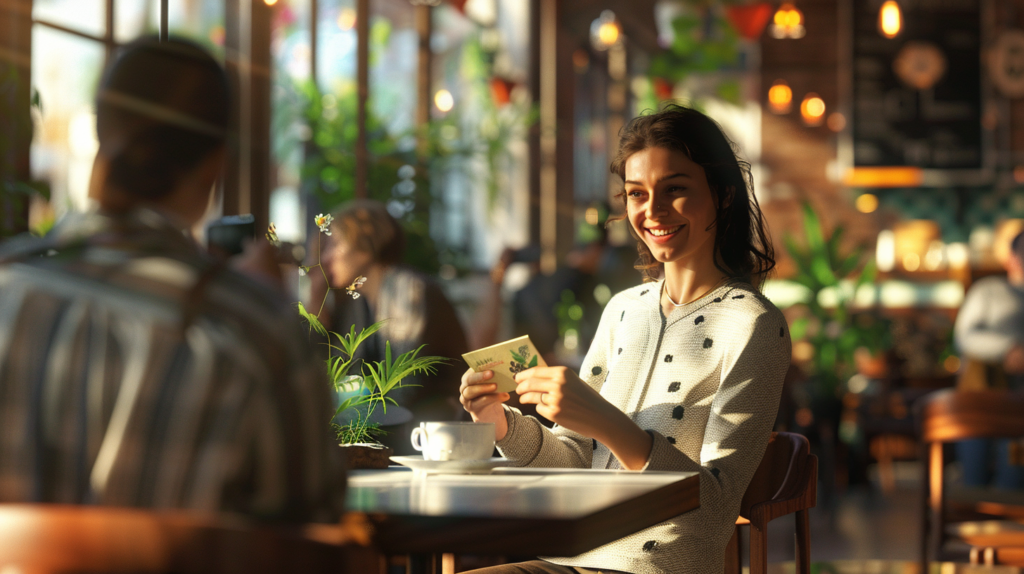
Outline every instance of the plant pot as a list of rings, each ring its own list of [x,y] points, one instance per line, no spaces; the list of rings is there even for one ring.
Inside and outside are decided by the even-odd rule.
[[[390,464],[390,456],[394,453],[393,449],[378,443],[354,443],[352,444],[341,444],[339,445],[345,455],[347,468],[351,470],[358,469],[386,469]]]

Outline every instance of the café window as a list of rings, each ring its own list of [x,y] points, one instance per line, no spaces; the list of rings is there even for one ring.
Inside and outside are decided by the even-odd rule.
[[[86,208],[88,185],[96,148],[94,97],[96,87],[107,57],[116,46],[144,34],[157,34],[161,28],[161,0],[33,0],[32,5],[32,86],[38,97],[39,105],[34,108],[35,131],[31,149],[31,166],[33,178],[49,182],[52,195],[51,203],[57,215]],[[211,49],[217,57],[224,58],[224,0],[168,0],[166,27],[170,33],[189,38]]]

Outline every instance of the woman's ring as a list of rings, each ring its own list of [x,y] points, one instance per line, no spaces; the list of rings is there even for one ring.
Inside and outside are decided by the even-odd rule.
[[[547,406],[548,406],[544,400],[544,397],[546,397],[548,393],[542,393],[539,400],[542,405]]]

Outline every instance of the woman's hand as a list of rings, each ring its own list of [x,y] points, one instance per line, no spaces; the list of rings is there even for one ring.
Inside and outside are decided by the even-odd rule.
[[[597,438],[602,421],[607,418],[609,410],[621,412],[607,401],[595,390],[580,379],[576,373],[565,367],[535,367],[517,374],[515,379],[518,384],[516,391],[519,395],[522,403],[537,404],[537,413],[556,423],[586,436]]]
[[[460,387],[460,402],[465,410],[469,412],[474,422],[490,422],[495,424],[495,440],[501,440],[506,434],[508,430],[507,422],[502,404],[510,398],[509,393],[497,393],[497,384],[488,382],[493,376],[493,371],[483,371],[478,373],[470,369],[464,373]]]
[[[595,438],[610,449],[626,469],[636,470],[643,468],[650,455],[652,444],[652,438],[620,410],[605,399],[594,389],[579,378],[577,374],[565,367],[536,367],[516,374],[517,390],[521,403],[536,403],[538,414],[566,428],[588,437]]]

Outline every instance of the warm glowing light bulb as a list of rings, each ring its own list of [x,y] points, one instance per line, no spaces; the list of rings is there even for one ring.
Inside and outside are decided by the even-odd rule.
[[[858,211],[865,214],[872,213],[877,210],[879,203],[878,197],[870,193],[866,193],[859,196],[856,200],[855,204]]]
[[[803,22],[803,13],[791,3],[783,3],[778,9],[774,15],[772,20],[771,33],[775,38],[780,39],[786,38],[797,39],[802,38],[806,32]]]
[[[803,119],[808,125],[816,125],[820,124],[825,113],[826,107],[824,102],[816,93],[808,93],[802,102],[800,108]]]
[[[453,109],[454,105],[454,98],[450,91],[446,89],[442,89],[437,91],[434,98],[434,103],[439,110],[446,113]]]
[[[787,27],[792,28],[802,25],[802,13],[798,10],[792,7],[787,13],[785,18]]]
[[[784,80],[777,80],[769,90],[768,95],[769,104],[773,112],[780,114],[789,112],[792,101],[792,90]]]
[[[895,0],[886,0],[879,11],[879,15],[878,26],[881,33],[886,38],[891,39],[897,36],[901,30],[902,26],[902,16],[900,8],[898,4]]]
[[[598,32],[598,36],[601,43],[607,46],[611,46],[615,45],[619,37],[619,29],[617,24],[613,22],[607,22],[600,25]]]
[[[277,2],[279,0],[264,0],[264,3],[268,6],[274,6]]]
[[[353,29],[355,27],[357,19],[357,14],[355,10],[350,8],[344,8],[339,14],[337,21],[337,23],[340,29],[346,31]]]

